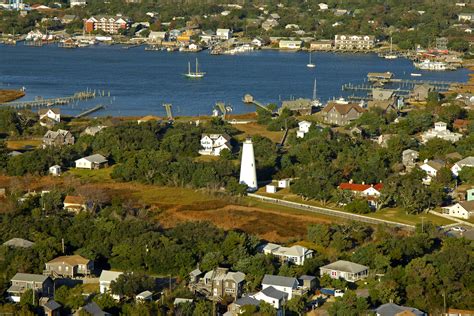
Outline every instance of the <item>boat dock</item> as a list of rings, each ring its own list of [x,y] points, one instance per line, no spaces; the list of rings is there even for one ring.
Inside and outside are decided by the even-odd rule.
[[[101,104],[98,105],[83,112],[75,116],[75,118],[80,118],[88,115],[105,108],[105,106]]]
[[[0,106],[5,106],[16,109],[39,108],[43,107],[47,107],[59,105],[65,105],[75,101],[92,99],[96,97],[96,91],[83,91],[77,92],[74,95],[66,97],[43,99],[42,98],[30,101],[23,101],[15,102],[1,103]]]

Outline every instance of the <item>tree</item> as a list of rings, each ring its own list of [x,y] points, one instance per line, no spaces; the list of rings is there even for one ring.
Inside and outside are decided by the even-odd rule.
[[[314,225],[309,225],[307,229],[307,239],[314,243],[321,246],[326,247],[328,246],[331,239],[331,233],[328,225],[322,224],[312,224]]]
[[[371,212],[371,209],[367,201],[368,200],[360,199],[355,199],[346,205],[345,205],[344,209],[350,212],[354,213],[363,214],[367,214]]]
[[[21,295],[20,300],[20,304],[23,306],[36,306],[38,301],[38,299],[37,294],[33,293],[33,291],[32,289],[28,289],[23,293]]]
[[[470,184],[474,184],[474,167],[463,167],[459,172],[459,179],[460,179],[462,183]]]
[[[306,302],[306,297],[302,296],[296,296],[294,297],[288,301],[286,303],[284,308],[291,312],[300,316],[304,311]]]
[[[214,308],[211,302],[210,301],[202,300],[201,300],[196,303],[195,308],[193,312],[193,316],[210,315],[214,314],[213,313]]]
[[[125,296],[131,298],[145,290],[153,290],[155,287],[155,280],[152,278],[142,273],[136,272],[132,273],[126,272],[118,277],[117,279],[111,282],[110,288],[112,293],[115,294]]]
[[[361,297],[357,297],[356,293],[349,290],[345,292],[344,297],[337,298],[334,304],[329,307],[328,311],[331,316],[335,315],[340,316],[338,315],[351,316],[357,316],[363,314],[367,310],[369,306],[365,298]]]

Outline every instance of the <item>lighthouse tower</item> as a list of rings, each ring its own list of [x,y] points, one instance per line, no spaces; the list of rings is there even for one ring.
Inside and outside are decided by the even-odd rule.
[[[250,192],[256,191],[258,189],[257,184],[256,170],[253,145],[251,138],[247,138],[243,143],[242,158],[241,163],[240,178],[239,183],[246,184],[248,188],[247,190]]]

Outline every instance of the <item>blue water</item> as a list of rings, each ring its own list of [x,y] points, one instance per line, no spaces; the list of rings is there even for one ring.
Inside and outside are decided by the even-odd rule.
[[[29,47],[20,44],[16,46],[0,46],[0,89],[26,87],[27,96],[23,100],[32,100],[37,96],[52,98],[70,95],[77,91],[92,89],[110,91],[112,97],[92,100],[62,107],[64,113],[75,114],[94,105],[101,104],[107,105],[106,109],[93,115],[139,116],[148,114],[165,115],[162,103],[173,103],[174,115],[209,115],[217,100],[232,104],[235,113],[242,113],[255,109],[241,102],[244,94],[249,93],[262,103],[274,103],[294,97],[312,97],[313,80],[317,78],[318,96],[322,101],[342,96],[341,85],[345,83],[364,84],[368,72],[394,72],[397,78],[452,81],[467,81],[469,70],[462,69],[450,72],[428,72],[416,70],[410,61],[405,59],[385,60],[372,54],[347,54],[313,53],[313,60],[318,66],[313,69],[307,68],[308,54],[272,51],[258,51],[242,55],[226,56],[212,56],[206,51],[195,54],[186,53],[150,52],[141,47],[124,49],[119,46],[97,46],[70,50],[58,48],[52,45],[39,48]],[[189,80],[181,75],[187,71],[187,61],[193,62],[197,56],[202,70],[208,73],[202,80]],[[423,73],[422,77],[409,77],[412,72]]]

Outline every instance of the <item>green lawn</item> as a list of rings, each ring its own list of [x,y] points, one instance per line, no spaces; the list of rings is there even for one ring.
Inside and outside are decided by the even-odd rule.
[[[108,182],[112,181],[111,177],[111,173],[113,170],[114,166],[110,167],[96,170],[80,169],[73,168],[66,172],[66,174],[69,174],[74,176],[82,180],[89,182]]]

